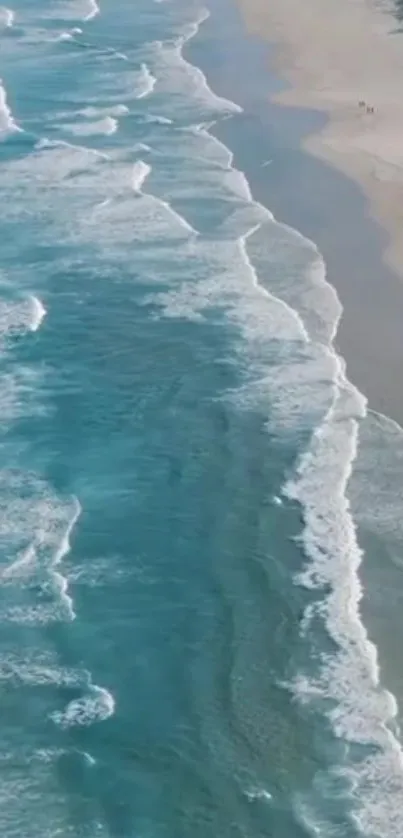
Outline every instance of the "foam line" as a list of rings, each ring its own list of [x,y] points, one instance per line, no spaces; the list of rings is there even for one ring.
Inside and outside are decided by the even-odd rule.
[[[137,94],[136,99],[143,99],[151,94],[155,86],[157,80],[152,74],[149,69],[144,62],[141,66],[141,70],[139,80],[140,85],[142,85],[141,91]]]
[[[6,91],[2,81],[0,78],[0,138],[14,132],[21,132],[22,130],[17,124],[14,119],[10,108],[8,104]]]
[[[71,621],[76,617],[74,610],[72,597],[68,594],[68,584],[67,580],[61,573],[59,568],[63,559],[70,551],[70,536],[81,513],[81,507],[77,498],[74,498],[74,503],[73,514],[59,546],[55,552],[51,563],[54,579],[54,587],[58,592],[61,600],[66,609],[67,615]]]
[[[32,312],[32,319],[30,325],[30,330],[35,333],[39,328],[47,312],[40,299],[35,296],[31,296]]]
[[[89,10],[88,12],[83,18],[84,21],[87,22],[91,20],[95,17],[100,13],[100,8],[96,0],[88,0],[89,6]]]
[[[151,166],[143,161],[140,160],[135,163],[133,167],[132,180],[132,187],[135,192],[140,192],[143,186],[146,179],[151,171]]]
[[[56,711],[50,715],[55,724],[64,729],[68,729],[74,727],[86,727],[106,720],[113,715],[115,708],[115,702],[113,697],[109,691],[96,685],[89,684],[87,691],[80,698],[70,701],[63,711]]]
[[[89,153],[103,160],[111,161],[110,155],[108,154],[89,147],[76,144],[63,140],[51,140],[44,136],[43,138],[39,139],[35,146],[36,150],[40,150],[48,148],[52,148],[63,147],[75,149]]]

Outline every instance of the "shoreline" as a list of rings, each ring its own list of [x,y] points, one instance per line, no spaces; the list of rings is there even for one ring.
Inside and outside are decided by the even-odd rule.
[[[390,8],[389,13],[371,0],[358,0],[353,4],[347,0],[343,0],[335,6],[331,1],[311,0],[304,7],[304,16],[300,16],[294,0],[279,0],[268,5],[261,0],[237,0],[248,31],[274,44],[274,67],[291,86],[274,96],[274,101],[286,106],[318,109],[328,117],[323,129],[308,136],[302,145],[308,152],[330,163],[359,184],[370,203],[371,214],[387,231],[389,239],[384,255],[385,261],[403,278],[403,240],[400,234],[403,217],[403,154],[399,140],[403,126],[403,108],[401,98],[401,82],[403,78],[403,44]]]
[[[279,49],[284,60],[284,51],[263,37],[263,23],[258,37],[250,32],[250,16],[263,0],[254,0],[249,12],[249,32],[239,6],[230,0],[221,0],[220,4],[211,10],[211,17],[203,26],[204,37],[208,39],[210,63],[207,67],[202,54],[197,52],[197,41],[190,45],[191,60],[200,66],[217,93],[240,104],[244,110],[241,115],[215,125],[211,131],[233,151],[236,166],[245,172],[255,198],[274,213],[276,219],[298,230],[317,245],[326,262],[328,282],[337,290],[343,309],[334,346],[346,360],[348,378],[368,399],[368,407],[392,419],[403,427],[403,400],[401,394],[401,359],[403,355],[403,281],[385,260],[388,243],[387,231],[380,218],[375,219],[362,184],[329,161],[306,148],[330,130],[331,122],[317,100],[311,103],[299,101],[278,67]],[[267,157],[271,158],[271,165],[265,166]],[[402,208],[403,204],[403,171],[402,167]],[[402,78],[403,74],[403,46],[402,42]],[[295,1],[287,0],[288,7]]]
[[[243,106],[243,114],[208,127],[233,153],[233,165],[244,173],[254,198],[274,213],[275,220],[286,223],[315,243],[325,259],[328,282],[336,289],[343,308],[334,347],[347,363],[347,377],[368,399],[368,413],[362,427],[368,428],[371,421],[382,422],[382,445],[373,444],[374,459],[367,460],[368,449],[363,444],[364,457],[361,461],[358,434],[354,438],[349,466],[342,488],[342,497],[350,501],[338,508],[338,527],[330,513],[331,549],[324,550],[324,555],[336,556],[340,579],[323,573],[332,593],[324,595],[323,612],[327,631],[340,650],[324,675],[329,675],[329,694],[339,707],[335,718],[341,720],[336,737],[372,749],[365,760],[352,754],[351,776],[355,776],[352,795],[362,831],[394,835],[401,787],[401,748],[400,741],[402,681],[395,673],[401,635],[400,563],[395,564],[393,536],[386,493],[392,493],[390,477],[401,482],[401,471],[397,474],[394,466],[402,464],[393,445],[384,447],[385,422],[402,437],[403,400],[400,394],[403,302],[403,282],[386,262],[387,232],[369,212],[368,197],[359,183],[319,156],[306,152],[310,138],[322,135],[329,127],[322,112],[303,107],[300,102],[285,106],[281,99],[287,95],[280,79],[270,72],[270,48],[267,43],[247,32],[230,0],[222,0],[203,28],[203,41],[207,40],[209,66],[191,49],[191,61],[202,68],[213,91]],[[304,554],[308,560],[308,579],[314,578],[316,558],[307,547]],[[304,486],[297,500],[303,513],[313,504],[308,477],[308,503],[305,507]],[[326,533],[328,505],[325,499],[323,510],[318,516]],[[332,463],[325,462],[322,483],[325,494],[327,472],[332,476]],[[352,471],[356,480],[353,515],[350,494]],[[353,540],[346,546],[342,540],[350,522]],[[374,507],[366,507],[366,478]],[[336,504],[340,499],[338,484],[329,494]],[[320,490],[314,500],[321,511]],[[383,563],[379,561],[379,546],[383,546]],[[265,287],[265,276],[259,276],[259,284]],[[384,483],[376,477],[380,467]],[[360,549],[365,545],[365,563]],[[387,793],[392,784],[394,794]]]

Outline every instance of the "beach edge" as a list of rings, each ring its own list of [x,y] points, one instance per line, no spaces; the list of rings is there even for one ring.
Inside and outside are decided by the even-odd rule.
[[[371,217],[387,232],[388,239],[382,259],[403,281],[403,241],[401,235],[403,196],[403,161],[394,138],[399,135],[399,126],[403,127],[403,109],[392,79],[403,79],[403,54],[399,56],[398,41],[394,36],[398,31],[388,9],[381,9],[369,0],[361,0],[353,7],[345,0],[334,9],[330,0],[323,5],[316,0],[309,0],[304,19],[300,16],[294,0],[275,0],[268,6],[260,0],[237,0],[247,31],[265,41],[272,47],[273,70],[288,83],[288,88],[270,96],[271,101],[286,107],[316,109],[326,117],[326,124],[303,139],[301,148],[330,165],[357,183],[367,198]],[[317,50],[317,44],[321,39],[323,45]]]

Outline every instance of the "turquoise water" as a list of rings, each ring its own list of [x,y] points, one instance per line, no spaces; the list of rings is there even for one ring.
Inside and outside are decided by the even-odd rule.
[[[397,814],[385,792],[400,789],[400,758],[392,695],[380,687],[376,654],[358,617],[358,546],[345,492],[361,424],[366,442],[352,486],[354,512],[360,520],[360,493],[374,433],[364,399],[347,381],[332,344],[341,308],[315,244],[275,220],[268,209],[253,200],[246,177],[233,167],[232,153],[208,131],[213,123],[242,118],[239,106],[212,93],[202,73],[185,60],[182,50],[193,36],[208,63],[210,42],[202,36],[206,10],[174,3],[75,0],[19,3],[1,11],[0,184],[0,326],[2,387],[1,470],[0,791],[2,836],[143,838],[163,836],[320,836],[396,835]]]

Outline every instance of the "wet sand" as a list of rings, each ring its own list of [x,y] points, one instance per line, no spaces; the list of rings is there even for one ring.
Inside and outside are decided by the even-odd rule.
[[[363,0],[342,0],[335,11],[332,0],[307,0],[303,15],[295,0],[239,0],[243,15],[231,1],[220,0],[206,26],[210,57],[216,52],[215,62],[203,68],[214,90],[242,104],[244,114],[217,127],[217,133],[235,153],[235,162],[246,174],[255,196],[278,217],[315,241],[325,257],[329,280],[336,288],[344,308],[336,343],[347,362],[348,377],[367,395],[370,407],[395,419],[403,426],[402,368],[403,350],[403,236],[399,236],[403,210],[403,36],[388,34],[396,24],[393,18],[364,5]],[[357,104],[362,98],[376,108],[375,114],[368,114]],[[201,57],[196,55],[196,63],[203,64]]]

